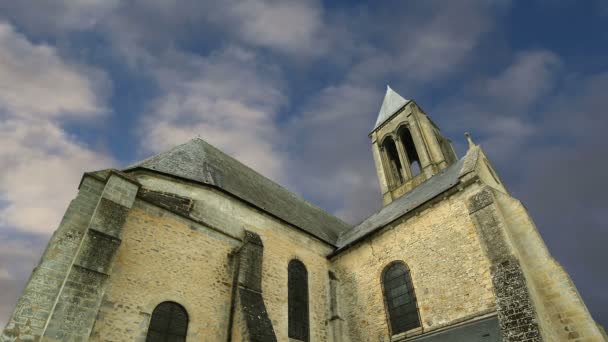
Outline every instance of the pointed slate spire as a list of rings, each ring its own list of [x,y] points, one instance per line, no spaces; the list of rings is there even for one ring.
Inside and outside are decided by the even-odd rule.
[[[410,101],[404,98],[387,85],[386,93],[382,104],[380,110],[374,129],[375,129],[387,120],[400,109]]]

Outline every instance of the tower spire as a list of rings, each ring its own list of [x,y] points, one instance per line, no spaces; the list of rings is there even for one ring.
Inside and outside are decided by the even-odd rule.
[[[396,92],[387,84],[387,88],[378,116],[374,129],[378,128],[381,125],[385,122],[394,114],[406,105],[406,104],[411,101],[404,98]]]

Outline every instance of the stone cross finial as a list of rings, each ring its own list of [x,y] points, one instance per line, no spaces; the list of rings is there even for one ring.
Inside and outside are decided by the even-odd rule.
[[[469,148],[471,148],[475,146],[475,144],[472,139],[470,133],[466,132],[464,134],[467,139],[469,146]]]

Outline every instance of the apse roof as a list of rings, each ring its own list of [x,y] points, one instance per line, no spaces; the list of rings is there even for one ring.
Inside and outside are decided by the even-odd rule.
[[[374,130],[384,123],[386,121],[394,114],[410,101],[404,98],[387,85],[386,93],[382,104],[380,110],[376,123],[374,127]]]
[[[199,138],[195,138],[186,143],[130,166],[125,171],[140,169],[146,169],[214,186],[219,188],[307,232],[320,239],[333,245],[336,241],[339,233],[350,228],[348,224],[308,202],[250,168]]]

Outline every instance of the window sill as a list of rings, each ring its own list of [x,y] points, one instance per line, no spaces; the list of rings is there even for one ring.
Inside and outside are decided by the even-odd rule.
[[[416,335],[420,335],[423,331],[422,332],[422,327],[418,327],[418,328],[413,329],[397,334],[393,335],[391,338],[391,342],[399,342],[404,341],[408,338]]]

